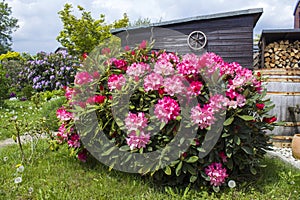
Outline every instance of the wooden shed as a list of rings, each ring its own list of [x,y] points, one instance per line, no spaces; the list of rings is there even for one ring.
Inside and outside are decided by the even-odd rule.
[[[154,49],[165,49],[171,52],[177,52],[180,54],[192,53],[201,54],[206,51],[215,53],[221,56],[226,62],[238,62],[244,67],[252,69],[253,67],[253,29],[262,14],[263,10],[260,8],[256,9],[252,9],[221,13],[194,17],[176,20],[150,24],[149,26],[137,27],[130,27],[112,30],[112,33],[121,38],[122,46],[128,46],[132,47],[144,40],[150,41],[155,40]]]

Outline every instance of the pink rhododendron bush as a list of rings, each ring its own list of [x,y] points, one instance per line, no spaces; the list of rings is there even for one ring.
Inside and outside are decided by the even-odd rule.
[[[57,111],[57,116],[62,124],[56,139],[57,143],[68,145],[79,160],[86,162],[89,157],[93,156],[106,165],[113,169],[150,176],[157,182],[165,184],[192,184],[210,186],[216,191],[227,185],[228,181],[242,182],[250,175],[256,175],[262,166],[261,161],[268,148],[268,137],[264,131],[272,129],[276,118],[268,115],[268,111],[273,107],[272,103],[265,98],[266,92],[261,83],[261,78],[259,74],[253,74],[251,70],[244,68],[237,63],[227,63],[219,56],[213,53],[206,53],[200,56],[192,54],[180,55],[163,51],[151,51],[151,47],[143,42],[133,50],[126,47],[124,51],[118,53],[113,49],[100,49],[89,55],[75,77],[74,86],[66,88],[67,103]]]

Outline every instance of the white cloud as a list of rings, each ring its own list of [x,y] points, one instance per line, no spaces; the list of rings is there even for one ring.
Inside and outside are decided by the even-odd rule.
[[[62,28],[62,24],[59,18],[58,11],[62,10],[65,3],[72,3],[75,12],[77,5],[84,7],[87,11],[91,11],[93,17],[98,18],[100,14],[105,14],[107,22],[110,23],[122,17],[123,13],[127,13],[132,22],[140,17],[145,18],[150,18],[152,22],[156,22],[161,19],[163,21],[183,18],[202,15],[254,8],[263,8],[264,12],[259,20],[255,29],[255,33],[260,33],[262,29],[293,28],[293,13],[297,0],[271,0],[273,1],[257,0],[248,1],[242,0],[233,0],[229,1],[221,0],[213,0],[207,1],[201,0],[197,1],[191,0],[153,0],[149,1],[133,0],[74,0],[70,1],[66,0],[9,0],[8,3],[12,8],[13,16],[19,19],[20,28],[13,35],[14,42],[13,49],[17,51],[35,53],[39,51],[54,51],[60,44],[56,42],[56,38]]]

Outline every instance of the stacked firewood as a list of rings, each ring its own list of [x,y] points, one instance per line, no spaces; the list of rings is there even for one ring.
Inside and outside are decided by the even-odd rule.
[[[264,67],[267,68],[299,68],[300,66],[300,41],[296,40],[298,41],[291,42],[288,40],[281,40],[281,41],[269,43],[265,48],[264,51]]]

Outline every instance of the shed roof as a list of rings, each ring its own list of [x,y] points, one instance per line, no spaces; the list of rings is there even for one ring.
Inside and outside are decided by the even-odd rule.
[[[272,29],[268,30],[263,30],[261,35],[260,40],[261,41],[264,39],[267,44],[271,42],[277,41],[280,40],[300,40],[300,29]]]
[[[295,7],[293,15],[295,16],[296,12],[298,7],[300,7],[300,0],[298,0],[298,2]]]
[[[127,30],[132,30],[142,28],[154,27],[158,27],[170,25],[185,23],[195,21],[209,20],[213,19],[224,18],[234,17],[244,15],[254,15],[253,27],[255,27],[256,24],[258,20],[262,14],[263,13],[263,9],[261,8],[254,8],[256,9],[251,9],[243,10],[228,12],[213,14],[198,16],[180,19],[162,22],[156,23],[152,23],[146,26],[130,27],[121,28],[117,29],[114,29],[110,32],[115,33],[121,32]]]

